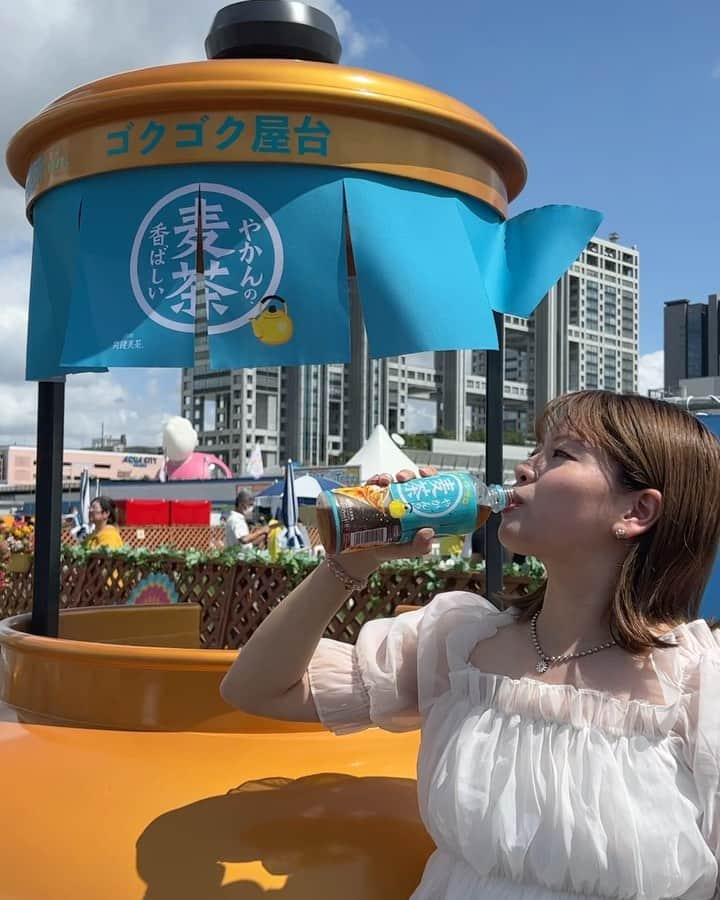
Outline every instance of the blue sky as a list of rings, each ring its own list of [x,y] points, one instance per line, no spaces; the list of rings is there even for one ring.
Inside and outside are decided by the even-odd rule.
[[[662,375],[662,309],[664,300],[681,297],[699,300],[720,289],[716,247],[720,233],[720,180],[717,175],[716,150],[720,96],[720,2],[701,0],[683,5],[667,0],[644,0],[594,6],[561,0],[540,4],[526,0],[503,4],[467,2],[436,4],[403,0],[316,0],[336,19],[346,50],[342,61],[421,82],[459,98],[485,115],[524,152],[530,181],[510,213],[549,203],[577,203],[601,210],[605,216],[600,235],[617,230],[623,243],[638,245],[641,254],[640,385],[660,386]],[[0,143],[57,95],[94,79],[127,69],[203,57],[203,39],[222,0],[25,0],[21,7],[0,3],[0,75],[5,88],[0,118]],[[35,386],[22,383],[31,233],[23,218],[22,192],[0,171],[0,275],[4,288],[4,314],[0,319],[0,441],[34,441]],[[70,378],[66,414],[66,445],[86,445],[104,420],[106,431],[127,432],[132,441],[158,442],[164,418],[179,411],[178,372],[117,370],[109,375]]]
[[[719,288],[720,190],[717,142],[720,125],[720,2],[707,0],[686,3],[650,0],[592,5],[564,0],[546,2],[476,3],[465,0],[441,5],[379,0],[347,3],[362,24],[387,35],[384,45],[369,49],[365,65],[425,83],[459,98],[485,115],[523,151],[529,168],[528,184],[511,211],[554,202],[576,203],[601,210],[606,215],[599,234],[617,231],[622,242],[638,245],[641,253],[640,352],[648,353],[662,348],[662,305],[665,300],[680,297],[702,300]]]

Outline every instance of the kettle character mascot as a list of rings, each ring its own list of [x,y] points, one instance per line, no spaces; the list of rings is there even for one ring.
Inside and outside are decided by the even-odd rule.
[[[162,480],[223,479],[232,477],[232,472],[221,459],[214,455],[195,451],[198,443],[197,433],[189,420],[179,416],[173,416],[166,423],[163,434],[163,449],[165,456],[165,464],[160,476]]]
[[[292,338],[294,329],[293,322],[288,312],[287,302],[277,295],[268,295],[261,301],[260,310],[257,316],[251,320],[252,329],[256,338],[263,343],[270,345],[278,345],[288,343]]]

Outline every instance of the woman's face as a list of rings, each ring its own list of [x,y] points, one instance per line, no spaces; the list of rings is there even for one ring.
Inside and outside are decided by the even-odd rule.
[[[549,433],[528,459],[516,467],[516,503],[503,512],[499,533],[500,541],[514,553],[535,556],[547,563],[566,560],[570,552],[576,560],[583,556],[615,551],[617,543],[613,528],[631,503],[631,495],[619,487],[617,465],[601,450],[592,447],[559,428]]]
[[[103,510],[101,506],[97,501],[93,501],[90,505],[89,510],[89,514],[90,520],[97,530],[98,529],[107,524],[109,516],[109,512]]]

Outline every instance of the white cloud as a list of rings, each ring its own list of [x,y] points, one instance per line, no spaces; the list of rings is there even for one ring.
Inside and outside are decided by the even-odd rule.
[[[358,61],[373,47],[381,46],[384,42],[384,36],[376,32],[372,33],[358,29],[349,10],[341,4],[335,0],[312,0],[312,5],[325,12],[333,19],[339,34],[343,48],[343,62],[354,63]]]
[[[214,16],[224,3],[213,0],[86,0],[27,0],[22,4],[0,3],[0,77],[4,86],[0,123],[0,145],[5,146],[14,132],[60,94],[102,77],[135,68],[204,58],[204,41]],[[24,382],[31,230],[24,216],[23,192],[0,165],[0,282],[3,286],[3,313],[0,319],[0,442],[34,443],[36,424],[36,385]],[[67,385],[65,443],[69,448],[85,445],[99,435],[102,422],[106,433],[126,433],[131,443],[159,444],[164,418],[179,411],[178,376],[175,370],[151,370],[142,377],[122,371],[69,377]],[[316,0],[316,5],[333,16],[344,46],[344,61],[355,62],[379,39],[359,28],[348,9],[336,0]]]
[[[711,72],[712,78],[716,80],[720,79],[720,60],[713,65]]]
[[[434,401],[412,398],[408,399],[406,432],[409,434],[431,434],[435,432],[437,428],[437,409]]]
[[[176,412],[179,405],[178,375],[176,370],[149,369],[132,376],[122,372],[86,374],[68,377],[66,390],[65,441],[67,447],[88,446],[94,437],[98,437],[102,422],[106,432],[115,435],[126,433],[132,444],[158,444],[165,419]],[[35,383],[24,382],[24,373],[30,262],[30,252],[27,244],[0,257],[0,282],[3,286],[3,313],[0,317],[0,443],[35,443],[37,394]],[[140,390],[126,382],[132,381],[147,385],[147,390]]]
[[[664,384],[664,352],[662,349],[640,356],[638,363],[638,392],[646,396],[651,389],[661,389]]]
[[[218,0],[133,0],[129,3],[111,0],[27,0],[22,4],[0,3],[0,72],[3,84],[3,108],[0,114],[0,143],[4,146],[13,131],[61,93],[98,78],[136,68],[185,61],[204,59],[204,41],[215,14],[224,4]],[[348,9],[336,0],[315,0],[314,4],[333,17],[344,47],[344,62],[357,62],[369,48],[381,42],[382,38],[359,27]]]
[[[18,244],[29,243],[32,239],[32,230],[25,215],[24,192],[17,184],[0,184],[0,242],[17,246]]]
[[[106,435],[118,437],[122,434],[127,435],[129,443],[137,445],[160,446],[163,427],[169,416],[177,413],[177,401],[167,393],[171,386],[177,390],[175,373],[164,371],[157,384],[164,382],[165,391],[159,388],[156,396],[144,397],[139,405],[137,396],[122,383],[117,373],[92,373],[68,376],[66,388],[64,441],[67,448],[90,447],[92,439],[99,437],[102,429]],[[35,444],[36,428],[37,385],[29,382],[10,382],[2,380],[0,384],[0,443]]]

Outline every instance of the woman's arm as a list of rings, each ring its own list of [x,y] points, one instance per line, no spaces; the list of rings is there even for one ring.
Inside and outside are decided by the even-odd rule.
[[[255,545],[263,542],[268,533],[268,529],[267,526],[260,526],[239,537],[239,542],[245,545]]]
[[[294,721],[319,721],[311,695],[307,674],[308,665],[330,621],[352,592],[332,573],[326,561],[288,595],[268,616],[241,650],[221,685],[221,694],[228,703],[249,713]],[[361,579],[368,577],[377,567],[377,559],[373,554],[358,552],[338,560],[350,577]]]
[[[249,713],[294,721],[319,721],[307,676],[308,665],[330,621],[352,592],[332,571],[326,561],[288,595],[269,615],[241,650],[221,684],[221,694],[227,702]],[[333,558],[351,578],[363,580],[373,573],[382,560],[425,555],[430,551],[434,534],[431,529],[421,529],[411,545],[387,545],[381,548],[345,553]],[[397,480],[409,480],[415,474],[402,472]],[[390,480],[380,476],[375,479],[376,483],[387,484]]]

